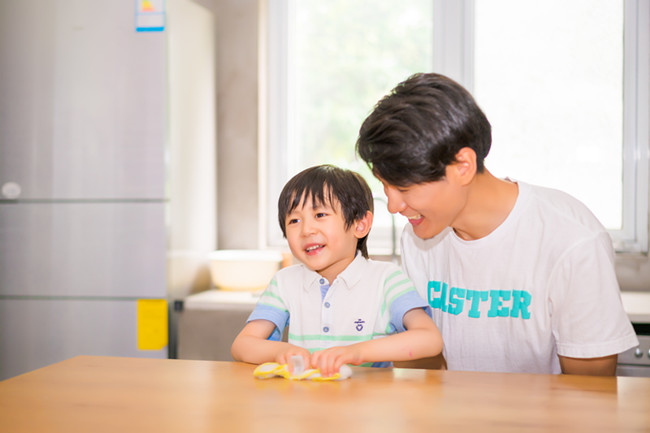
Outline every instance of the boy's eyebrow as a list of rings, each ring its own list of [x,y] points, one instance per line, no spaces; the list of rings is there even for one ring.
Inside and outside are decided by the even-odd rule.
[[[330,203],[317,203],[316,205],[312,204],[312,209],[317,210],[330,210],[334,212],[336,212],[336,210],[334,206]]]

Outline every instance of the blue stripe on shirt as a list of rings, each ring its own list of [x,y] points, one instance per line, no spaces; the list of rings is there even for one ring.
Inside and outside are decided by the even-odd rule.
[[[248,318],[247,323],[253,320],[266,320],[272,322],[276,327],[273,332],[267,340],[278,341],[282,340],[282,333],[289,323],[289,312],[285,310],[265,305],[258,304]]]
[[[424,308],[427,314],[431,315],[428,305],[419,295],[414,289],[413,291],[409,291],[400,296],[393,301],[390,307],[390,318],[391,330],[395,330],[397,332],[403,332],[406,330],[403,323],[403,316],[409,311],[416,308]]]

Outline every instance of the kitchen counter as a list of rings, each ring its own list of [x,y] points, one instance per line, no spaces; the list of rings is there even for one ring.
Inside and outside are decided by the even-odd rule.
[[[185,307],[191,309],[205,310],[226,309],[231,309],[252,311],[259,297],[260,292],[232,292],[216,290],[210,290],[187,297],[185,301]],[[624,308],[633,323],[650,323],[650,292],[633,292],[623,291],[621,294]]]
[[[558,432],[601,431],[648,431],[650,427],[650,378],[488,373],[399,369],[353,368],[353,378],[338,382],[291,381],[280,378],[261,380],[253,378],[253,365],[229,362],[97,357],[77,357],[0,382],[0,431],[16,433],[31,432],[73,433],[78,432],[255,432],[312,433],[342,431],[367,432],[493,432],[549,431]]]
[[[258,300],[262,292],[236,291],[227,291],[212,289],[189,296],[184,301],[184,309],[199,310],[231,309],[252,311]]]
[[[632,323],[650,323],[650,292],[622,292],[621,294],[624,308],[628,315]]]
[[[230,351],[231,345],[237,335],[245,325],[247,319],[254,308],[261,292],[254,293],[243,291],[225,291],[212,289],[189,296],[183,301],[183,309],[178,315],[177,333],[178,339],[176,354],[179,359],[229,361],[233,360]]]

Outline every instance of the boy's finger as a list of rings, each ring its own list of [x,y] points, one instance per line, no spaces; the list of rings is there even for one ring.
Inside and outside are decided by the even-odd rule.
[[[318,352],[316,352],[310,355],[309,364],[311,368],[317,368],[317,362],[319,357]]]

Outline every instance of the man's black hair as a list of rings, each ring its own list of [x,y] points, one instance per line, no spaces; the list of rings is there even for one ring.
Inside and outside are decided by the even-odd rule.
[[[456,161],[456,155],[464,146],[473,149],[476,154],[477,173],[484,171],[484,159],[489,152],[491,144],[491,128],[490,124],[470,93],[459,84],[443,75],[432,73],[419,73],[398,84],[390,93],[380,100],[361,126],[355,149],[375,175],[394,186],[405,186],[438,180],[444,177],[446,167]]]

